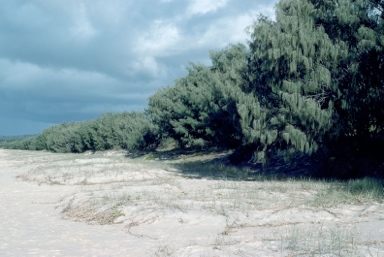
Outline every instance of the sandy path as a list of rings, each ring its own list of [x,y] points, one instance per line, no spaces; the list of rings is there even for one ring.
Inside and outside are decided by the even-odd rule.
[[[38,185],[18,180],[14,177],[22,171],[18,163],[10,161],[4,151],[0,150],[0,256],[142,256],[151,254],[145,252],[145,239],[140,240],[127,234],[120,226],[94,226],[79,222],[74,222],[61,219],[54,207],[55,203],[65,196],[75,192],[76,188],[65,186]],[[137,247],[140,243],[144,247]]]

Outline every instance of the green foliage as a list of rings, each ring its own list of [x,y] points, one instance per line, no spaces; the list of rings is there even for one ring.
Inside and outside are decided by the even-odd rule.
[[[24,143],[22,142],[30,140],[36,136],[37,135],[22,135],[20,136],[0,136],[0,148],[17,149],[23,148],[24,147]]]
[[[149,105],[148,114],[158,126],[163,137],[171,137],[178,141],[180,146],[205,145],[211,145],[229,147],[235,147],[241,144],[242,136],[240,124],[240,118],[236,107],[237,99],[242,92],[240,88],[244,80],[242,72],[246,66],[246,48],[239,44],[228,48],[220,52],[211,52],[211,57],[213,65],[210,68],[203,65],[193,64],[188,68],[188,74],[186,77],[176,80],[174,86],[161,89],[149,99]]]
[[[362,195],[365,194],[380,200],[384,199],[382,198],[384,194],[384,184],[382,180],[371,178],[366,177],[366,178],[354,180],[349,180],[346,186],[346,191],[352,194],[357,195]]]
[[[334,156],[359,155],[363,152],[375,155],[384,149],[384,21],[384,3],[377,0],[282,0],[276,7],[276,21],[261,15],[251,27],[249,48],[241,44],[231,45],[224,50],[210,53],[212,65],[190,64],[187,75],[175,81],[173,86],[162,88],[149,98],[149,106],[145,113],[132,113],[106,114],[94,121],[75,123],[64,123],[46,130],[39,136],[15,143],[17,147],[36,150],[43,149],[58,152],[81,152],[87,150],[104,150],[117,147],[124,149],[143,149],[156,146],[160,141],[172,138],[182,147],[197,146],[215,146],[239,149],[239,153],[253,151],[251,161],[265,164],[268,158],[284,152],[286,158],[298,153],[312,154],[322,148]]]
[[[45,150],[64,153],[69,152],[79,153],[89,150],[95,151],[112,149],[114,148],[132,150],[144,150],[156,146],[157,142],[157,127],[150,122],[143,113],[137,112],[124,112],[122,113],[109,113],[105,114],[100,118],[92,121],[63,123],[44,130],[41,134],[29,139],[16,141],[12,144],[5,146],[8,148],[12,148],[30,150]]]
[[[276,7],[276,21],[272,21],[265,17],[260,17],[253,26],[248,61],[249,74],[253,96],[259,100],[261,106],[256,108],[252,124],[254,133],[248,133],[249,140],[244,140],[259,145],[258,158],[263,160],[268,149],[288,150],[287,153],[292,153],[297,151],[311,154],[324,146],[332,148],[338,138],[348,136],[361,136],[363,140],[383,132],[384,123],[383,68],[382,4],[377,1],[315,1],[299,0],[283,0]],[[257,113],[260,108],[263,114]]]
[[[321,4],[317,1],[312,1],[316,8],[316,23],[322,25],[333,42],[342,41],[347,47],[348,54],[342,60],[338,62],[338,69],[334,70],[333,75],[337,83],[337,87],[333,89],[333,94],[337,96],[334,101],[335,103],[336,117],[340,134],[351,136],[363,141],[367,138],[372,137],[376,137],[383,134],[384,114],[384,80],[383,63],[384,59],[383,50],[384,39],[383,8],[383,2],[370,0],[354,0],[352,1],[340,0],[333,4],[325,1]]]
[[[324,134],[328,132],[332,125],[333,101],[329,98],[332,88],[336,86],[331,78],[331,72],[335,67],[335,60],[347,54],[343,43],[335,44],[327,35],[322,27],[316,25],[314,19],[315,7],[306,1],[291,0],[293,1],[282,1],[277,6],[276,23],[262,16],[253,26],[252,40],[250,44],[249,69],[254,94],[261,102],[264,112],[262,119],[257,119],[258,126],[262,128],[258,139],[260,144],[264,146],[259,154],[259,159],[263,159],[267,148],[274,146],[280,149],[310,153],[317,151],[318,145],[322,143]]]
[[[149,101],[149,114],[164,136],[175,138],[181,146],[195,145],[200,143],[252,149],[255,153],[252,160],[265,163],[269,156],[283,150],[288,158],[296,152],[311,154],[321,148],[336,149],[339,142],[355,142],[352,148],[363,149],[362,145],[369,145],[373,138],[384,141],[384,129],[383,28],[383,4],[379,1],[346,0],[330,1],[283,0],[276,7],[276,22],[263,16],[259,17],[252,27],[249,51],[243,45],[235,45],[221,51],[211,53],[212,67],[192,64],[186,77],[176,81],[174,86],[159,90]]]

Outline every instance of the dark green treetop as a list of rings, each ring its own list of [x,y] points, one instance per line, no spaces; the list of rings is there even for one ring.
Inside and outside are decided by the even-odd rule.
[[[276,22],[262,16],[254,23],[250,44],[250,53],[248,60],[249,75],[254,96],[260,102],[263,115],[253,121],[263,128],[256,141],[264,147],[259,147],[259,158],[263,159],[267,150],[274,147],[278,149],[288,149],[290,153],[296,151],[311,153],[340,136],[353,135],[363,130],[365,135],[375,129],[383,129],[382,96],[383,91],[382,38],[382,4],[374,4],[368,1],[317,1],[297,0],[283,0],[276,6]]]
[[[247,49],[244,45],[239,44],[233,45],[219,52],[211,52],[212,66],[208,67],[200,64],[192,64],[187,68],[188,74],[183,78],[176,80],[174,86],[161,89],[149,99],[149,107],[148,112],[154,123],[158,125],[164,137],[171,137],[177,140],[180,146],[205,145],[211,145],[229,147],[235,147],[241,144],[242,134],[239,122],[240,118],[237,111],[236,100],[237,94],[241,93],[240,86],[244,85]]]

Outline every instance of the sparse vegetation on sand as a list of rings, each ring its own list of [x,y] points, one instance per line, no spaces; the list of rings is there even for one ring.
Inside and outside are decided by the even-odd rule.
[[[207,152],[203,155],[195,152],[182,152],[178,151],[137,156],[130,155],[123,151],[114,151],[79,154],[53,154],[42,152],[11,151],[12,158],[22,160],[24,167],[29,167],[18,178],[42,185],[47,184],[54,186],[72,186],[78,188],[75,193],[64,198],[55,206],[64,218],[96,224],[113,224],[122,228],[131,236],[153,240],[153,255],[158,256],[259,256],[380,256],[384,254],[384,233],[381,229],[371,230],[383,225],[384,215],[383,186],[382,181],[368,178],[342,181],[278,176],[272,176],[256,170],[225,165],[224,160],[231,152]]]

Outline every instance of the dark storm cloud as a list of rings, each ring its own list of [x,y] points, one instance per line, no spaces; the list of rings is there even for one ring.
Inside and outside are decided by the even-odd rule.
[[[3,0],[0,4],[0,109],[0,135],[37,133],[43,128],[62,121],[72,121],[96,118],[104,112],[145,109],[147,98],[160,87],[172,84],[174,79],[185,74],[185,66],[191,61],[209,64],[209,50],[219,50],[231,43],[246,42],[245,27],[250,25],[258,13],[272,16],[274,2],[268,1],[236,0],[147,0],[137,1],[115,0],[106,1],[96,0]]]

